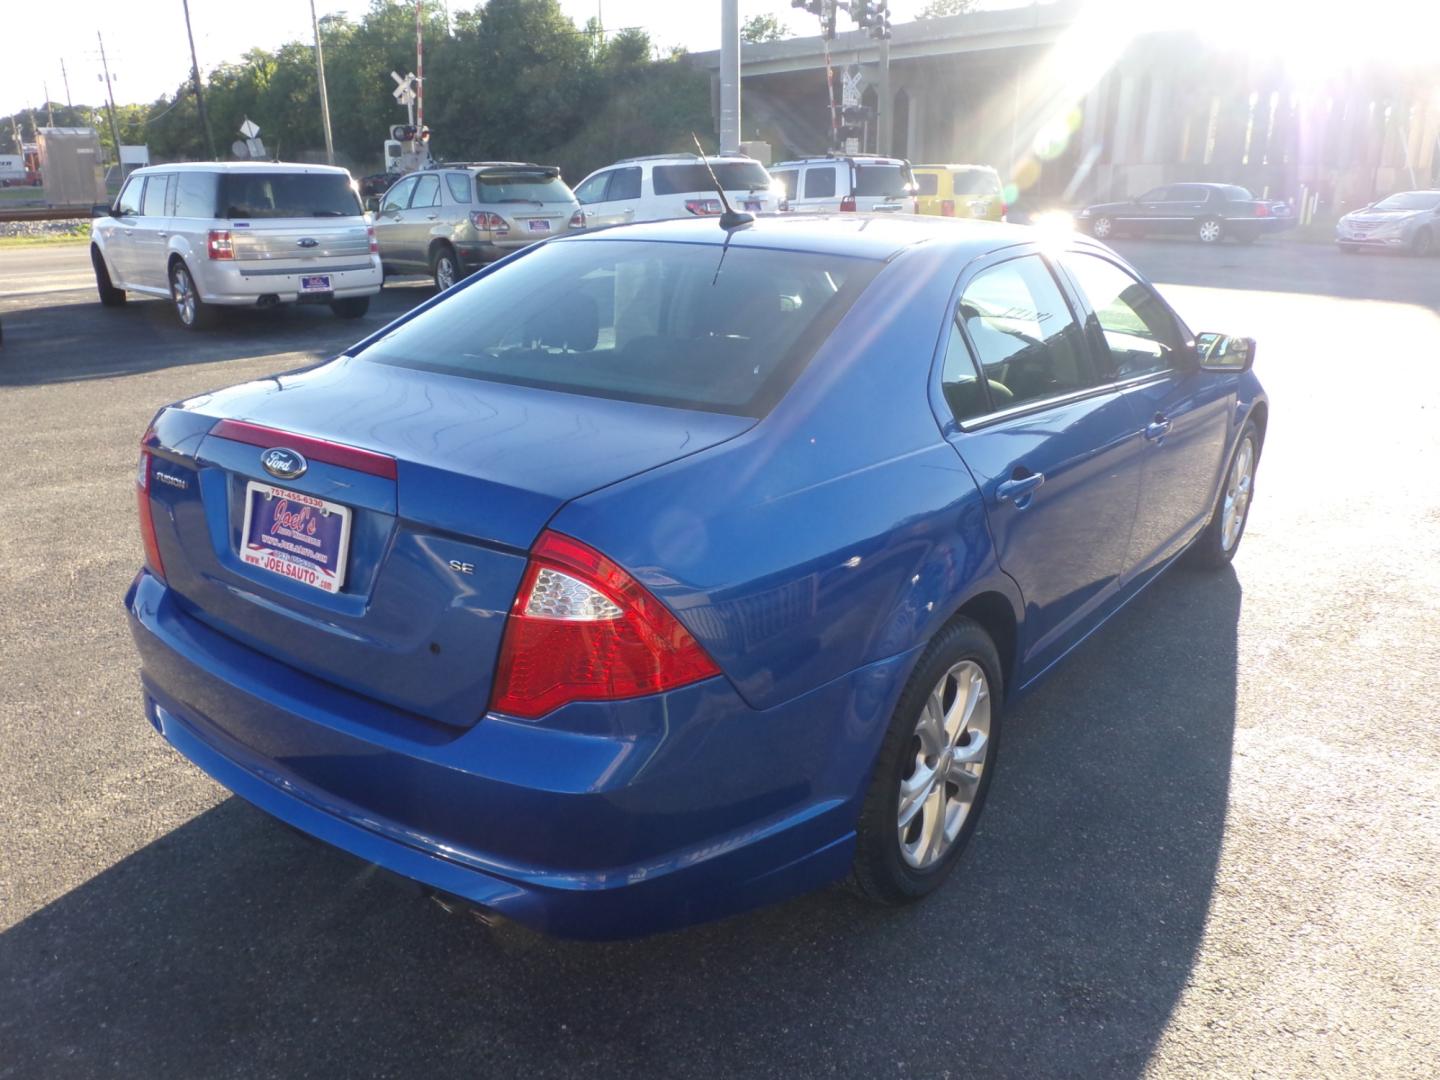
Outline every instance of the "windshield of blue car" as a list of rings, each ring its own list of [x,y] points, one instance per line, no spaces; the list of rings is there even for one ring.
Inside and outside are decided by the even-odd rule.
[[[585,240],[546,244],[498,268],[400,326],[358,355],[364,359],[456,375],[588,395],[761,417],[785,391],[882,264],[834,255],[703,244],[613,240]]]
[[[1424,211],[1440,208],[1440,192],[1408,192],[1390,196],[1375,204],[1371,209],[1389,211],[1399,210],[1410,211]]]
[[[313,173],[238,172],[222,174],[220,181],[220,217],[246,219],[334,217],[359,217],[363,212],[356,191],[349,176],[336,173]]]
[[[885,164],[883,165],[859,165],[856,169],[855,195],[860,196],[904,196],[912,193],[914,186],[912,177],[908,166],[897,164]]]
[[[478,202],[484,203],[523,202],[550,203],[569,203],[575,201],[572,191],[558,175],[547,175],[534,173],[506,174],[480,174],[476,179]]]
[[[715,183],[705,165],[699,162],[691,164],[658,165],[653,168],[652,179],[655,195],[713,192]],[[728,162],[711,162],[711,167],[725,191],[767,191],[772,181],[763,166],[756,162]]]

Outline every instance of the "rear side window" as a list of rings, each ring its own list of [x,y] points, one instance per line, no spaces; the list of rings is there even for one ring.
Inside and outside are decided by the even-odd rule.
[[[637,199],[641,197],[641,169],[637,167],[628,167],[613,170],[607,195],[607,201]]]
[[[959,316],[979,358],[989,396],[994,409],[1002,409],[1098,385],[1087,364],[1081,331],[1046,264],[1037,256],[1023,256],[982,271],[968,284],[960,300]]]
[[[836,192],[836,178],[834,166],[808,168],[805,173],[804,188],[804,198],[822,198],[833,197]]]
[[[170,176],[149,176],[143,203],[142,212],[145,216],[156,217],[165,216],[165,198]]]
[[[951,172],[955,195],[999,195],[1002,189],[997,174],[987,169],[968,169]]]
[[[656,195],[685,194],[714,191],[714,184],[705,165],[698,162],[692,164],[658,165],[653,168],[652,181]],[[771,180],[763,167],[755,162],[740,162],[730,161],[710,163],[716,178],[726,191],[755,191],[768,189]]]
[[[858,165],[856,171],[857,175],[855,194],[859,196],[903,196],[909,194],[911,179],[908,169],[900,165]]]
[[[445,175],[446,184],[451,198],[455,203],[467,204],[472,203],[470,177],[466,174],[449,173]]]
[[[935,173],[922,172],[916,174],[916,180],[918,187],[918,194],[922,196],[936,196],[939,191],[939,175]]]
[[[526,202],[555,203],[569,203],[574,197],[570,189],[559,176],[533,172],[529,173],[489,173],[478,175],[477,182],[479,200],[483,203]]]
[[[177,173],[174,214],[178,217],[212,219],[217,216],[217,197],[218,177],[215,173],[188,172]]]
[[[320,173],[237,172],[224,174],[221,179],[223,218],[277,218],[359,217],[363,211],[348,175]]]
[[[123,216],[136,216],[140,214],[142,196],[145,183],[145,177],[132,177],[126,184],[117,199],[116,206],[117,213]]]
[[[1168,370],[1175,367],[1183,334],[1175,319],[1151,289],[1114,264],[1098,256],[1081,253],[1067,253],[1061,260],[1090,302],[1105,341],[1106,351],[1103,358],[1107,368],[1099,373],[1101,381],[1116,381]]]
[[[690,244],[591,240],[542,246],[403,325],[359,355],[367,360],[582,394],[745,415],[762,415],[787,388],[877,271],[880,263],[832,255]]]
[[[419,177],[410,204],[410,208],[421,208],[439,205],[440,201],[440,184],[439,177],[433,173],[428,173]]]
[[[957,321],[951,322],[942,372],[942,387],[945,399],[958,423],[987,413],[991,408],[986,392],[981,386],[977,370],[973,359],[961,333]]]

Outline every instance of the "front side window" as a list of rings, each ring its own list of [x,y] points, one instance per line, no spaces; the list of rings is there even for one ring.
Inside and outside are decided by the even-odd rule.
[[[121,216],[138,216],[141,211],[141,206],[145,181],[145,177],[131,177],[125,185],[117,199],[116,206],[117,214]]]
[[[608,201],[639,199],[641,194],[641,169],[637,167],[627,167],[614,170],[612,176],[607,196]]]
[[[823,198],[834,197],[836,190],[836,172],[834,166],[808,168],[805,173],[804,186],[804,198]]]
[[[176,217],[211,219],[217,217],[217,196],[218,178],[215,173],[185,171],[177,174],[174,212]]]
[[[446,173],[445,178],[447,187],[452,201],[462,204],[472,203],[470,178],[468,174],[458,173]]]
[[[1168,189],[1163,187],[1150,190],[1139,197],[1138,201],[1145,203],[1150,203],[1168,201]]]
[[[882,264],[837,255],[689,244],[606,240],[587,240],[542,246],[399,327],[358,355],[365,359],[480,379],[598,396],[745,415],[763,415],[789,385]]]
[[[776,171],[773,175],[774,181],[780,184],[787,198],[794,198],[798,196],[796,185],[799,173],[797,169]]]
[[[413,176],[404,178],[396,183],[386,192],[381,207],[382,212],[400,211],[407,208],[418,178]]]
[[[142,206],[142,215],[149,217],[160,217],[165,216],[165,198],[169,176],[151,176],[148,182]]]
[[[610,172],[602,172],[586,179],[575,190],[575,195],[578,202],[583,205],[593,204],[604,200]]]
[[[1174,317],[1151,289],[1111,262],[1098,256],[1081,253],[1068,253],[1061,259],[1095,312],[1107,349],[1099,376],[1105,383],[1170,370],[1176,366],[1183,335]]]
[[[980,272],[964,289],[958,314],[976,351],[992,399],[1002,408],[1086,389],[1098,384],[1086,360],[1082,333],[1046,264],[1036,255],[1016,258]]]
[[[289,173],[267,172],[229,172],[221,178],[223,217],[240,219],[358,217],[363,213],[357,194],[348,176],[335,173]]]
[[[915,174],[918,187],[918,194],[922,196],[934,196],[938,194],[939,184],[938,186],[939,176],[934,173],[923,172]]]

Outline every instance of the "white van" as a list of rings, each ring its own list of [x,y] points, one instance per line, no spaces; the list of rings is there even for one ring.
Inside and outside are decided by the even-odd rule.
[[[744,155],[730,153],[705,158],[692,154],[662,155],[624,159],[591,174],[574,189],[587,228],[653,220],[719,215],[724,211],[709,173],[712,169],[736,210],[773,213],[779,209],[780,196],[765,168],[759,161]]]
[[[785,189],[786,209],[792,212],[820,213],[838,211],[918,213],[918,189],[909,162],[899,158],[833,155],[799,159],[778,163],[771,167],[771,174]]]
[[[327,304],[341,318],[358,318],[367,312],[370,297],[381,289],[382,271],[373,228],[368,225],[350,174],[342,168],[280,163],[194,163],[152,166],[131,173],[112,207],[97,207],[92,227],[91,255],[101,304],[113,307],[125,303],[127,292],[170,297],[184,327],[194,330],[212,324],[218,306],[263,306],[294,302]]]

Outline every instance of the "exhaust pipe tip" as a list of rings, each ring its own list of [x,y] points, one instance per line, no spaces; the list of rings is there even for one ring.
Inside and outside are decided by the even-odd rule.
[[[277,294],[263,294],[257,298],[256,302],[257,306],[262,308],[276,306],[280,303],[279,298]]]

